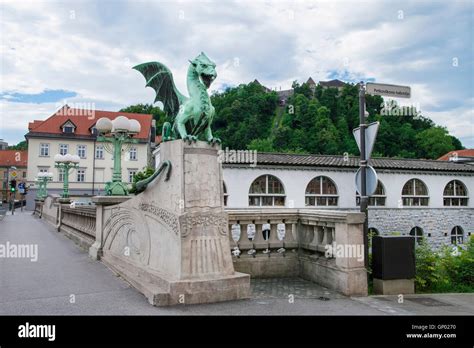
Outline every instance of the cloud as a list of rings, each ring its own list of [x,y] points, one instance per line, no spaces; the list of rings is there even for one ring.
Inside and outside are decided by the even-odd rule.
[[[420,106],[424,114],[449,129],[453,134],[464,138],[472,127],[472,77],[474,73],[472,44],[473,6],[469,1],[448,2],[372,1],[357,2],[335,1],[138,1],[119,1],[109,2],[87,0],[83,1],[3,1],[0,26],[3,36],[1,43],[1,95],[8,95],[1,100],[0,137],[6,137],[6,129],[12,142],[19,141],[27,130],[28,121],[47,118],[56,108],[58,103],[31,104],[14,102],[9,96],[19,94],[40,94],[48,90],[74,91],[77,95],[67,99],[71,103],[90,103],[101,109],[117,110],[129,104],[152,102],[153,90],[144,87],[143,76],[130,68],[139,63],[158,60],[167,65],[173,73],[177,87],[185,94],[188,61],[203,51],[217,63],[218,78],[212,88],[219,89],[257,79],[270,88],[289,88],[293,80],[305,81],[311,75],[316,82],[338,76],[353,80],[361,79],[412,86],[413,97],[408,103]]]

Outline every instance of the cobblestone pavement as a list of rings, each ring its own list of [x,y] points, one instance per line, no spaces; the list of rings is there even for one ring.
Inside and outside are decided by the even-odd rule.
[[[327,300],[346,297],[322,286],[300,278],[270,278],[268,279],[252,279],[251,286],[252,298],[258,299],[267,298],[289,299],[291,295],[296,299],[312,299]]]

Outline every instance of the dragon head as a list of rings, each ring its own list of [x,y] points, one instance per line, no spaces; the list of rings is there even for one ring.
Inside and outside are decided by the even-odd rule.
[[[216,64],[209,59],[202,51],[195,59],[190,62],[194,67],[199,77],[201,83],[208,89],[217,76],[216,69],[215,71]]]

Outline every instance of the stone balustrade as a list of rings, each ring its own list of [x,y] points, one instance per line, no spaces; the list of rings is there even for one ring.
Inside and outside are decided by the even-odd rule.
[[[256,209],[228,209],[229,223],[229,235],[231,250],[233,254],[234,266],[237,271],[248,273],[253,277],[289,277],[300,276],[318,283],[348,295],[367,295],[367,279],[363,256],[363,214],[350,212],[308,209],[266,208]],[[334,253],[328,256],[326,252],[329,246],[343,248],[341,255]],[[347,256],[347,250],[352,253]]]
[[[347,295],[367,295],[367,277],[363,258],[359,258],[355,255],[333,255],[328,257],[326,254],[327,246],[332,245],[359,247],[359,251],[363,250],[363,213],[308,209],[268,208],[253,208],[249,209],[227,209],[230,250],[236,271],[249,274],[253,277],[291,277],[300,276]],[[97,239],[97,218],[101,213],[102,205],[92,206],[77,206],[73,209],[67,204],[59,204],[55,198],[49,197],[41,204],[41,216],[87,250]]]

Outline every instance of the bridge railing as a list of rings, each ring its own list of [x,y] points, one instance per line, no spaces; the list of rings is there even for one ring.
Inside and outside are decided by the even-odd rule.
[[[363,213],[309,209],[265,208],[256,209],[228,209],[229,223],[229,239],[235,270],[250,274],[254,277],[299,276],[311,280],[349,295],[367,295],[367,281],[363,255]]]

